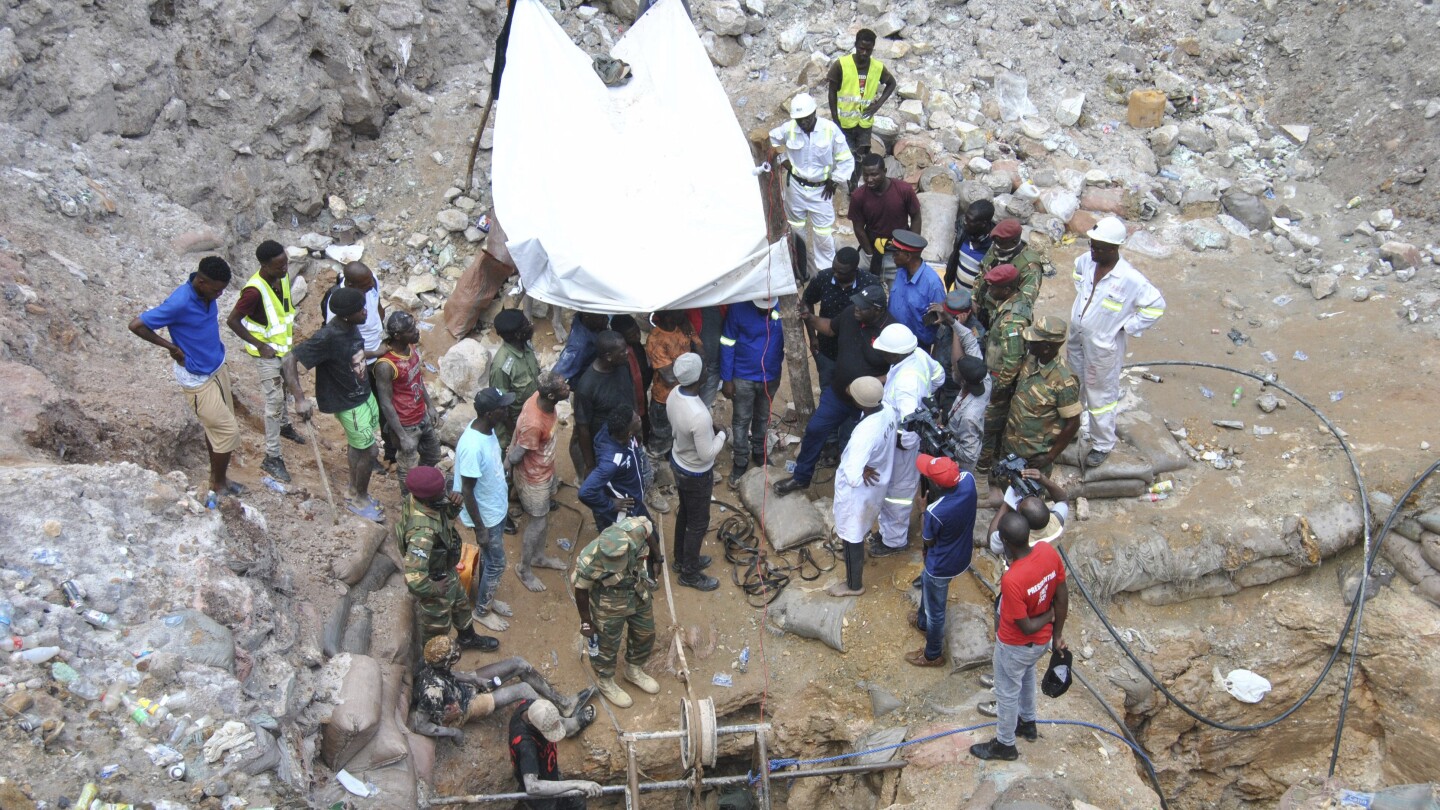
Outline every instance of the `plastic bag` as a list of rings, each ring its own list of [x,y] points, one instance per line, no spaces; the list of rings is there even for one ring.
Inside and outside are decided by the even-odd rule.
[[[1227,674],[1223,680],[1223,684],[1226,691],[1238,700],[1248,703],[1259,703],[1272,688],[1271,683],[1263,677],[1251,671],[1242,669],[1236,669]]]
[[[1001,110],[1002,121],[1009,122],[1038,114],[1038,110],[1028,97],[1028,83],[1024,76],[1008,71],[997,76],[995,83],[995,89]]]

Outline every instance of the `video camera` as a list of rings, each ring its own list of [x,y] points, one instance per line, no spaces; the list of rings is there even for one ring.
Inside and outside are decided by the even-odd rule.
[[[1029,496],[1044,497],[1045,489],[1040,483],[1032,479],[1025,478],[1022,474],[1028,463],[1027,459],[1020,458],[1011,452],[1003,460],[997,461],[994,465],[994,472],[996,476],[1003,476],[1008,478],[1009,484],[1022,499]]]
[[[927,397],[921,401],[921,406],[901,421],[901,429],[919,434],[921,442],[921,452],[930,455],[958,459],[961,455],[957,439],[945,426],[946,416],[933,398]]]

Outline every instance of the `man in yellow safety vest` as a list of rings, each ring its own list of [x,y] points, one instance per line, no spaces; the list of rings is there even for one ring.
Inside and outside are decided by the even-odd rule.
[[[306,442],[289,422],[285,402],[285,386],[281,373],[282,358],[292,349],[295,309],[291,296],[291,277],[286,250],[278,243],[267,239],[256,248],[256,256],[261,268],[249,279],[226,323],[244,342],[246,352],[256,359],[259,382],[265,401],[265,458],[261,465],[262,471],[284,484],[291,480],[281,454],[280,442],[281,436],[300,445]]]
[[[862,29],[856,34],[854,53],[840,58],[831,67],[828,74],[829,105],[833,120],[840,126],[855,158],[857,169],[848,182],[852,192],[859,181],[859,167],[871,148],[870,134],[875,115],[896,89],[897,81],[880,60],[871,58],[877,39],[875,32],[869,29]]]

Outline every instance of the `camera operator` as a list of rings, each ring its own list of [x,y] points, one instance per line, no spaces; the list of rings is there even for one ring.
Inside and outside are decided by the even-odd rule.
[[[993,554],[1003,557],[1004,545],[998,530],[999,524],[1004,515],[1013,511],[1025,518],[1030,527],[1030,543],[1032,547],[1037,542],[1054,542],[1062,535],[1069,515],[1066,491],[1038,469],[1027,467],[1011,476],[1023,478],[1007,486],[1001,503],[989,526],[989,547]],[[1024,492],[1036,490],[1035,483],[1043,489],[1048,498]],[[996,466],[1000,468],[1006,462],[999,462]]]

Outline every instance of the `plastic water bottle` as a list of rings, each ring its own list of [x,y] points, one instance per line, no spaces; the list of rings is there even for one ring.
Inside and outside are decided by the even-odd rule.
[[[747,672],[750,658],[750,648],[746,645],[742,650],[739,656],[739,664],[738,669],[742,674]]]
[[[590,636],[587,643],[588,652],[589,656],[593,658],[598,657],[600,651],[599,644],[599,637],[598,632]]]
[[[14,657],[27,663],[36,664],[40,664],[48,661],[56,656],[60,651],[59,646],[46,646],[44,647],[38,647],[16,653]]]
[[[1233,391],[1231,404],[1235,408],[1243,395],[1243,387],[1237,386]]]
[[[1139,501],[1153,502],[1151,503],[1158,502],[1168,499],[1170,493],[1166,492],[1160,493],[1148,493],[1138,497]]]
[[[22,650],[24,645],[22,637],[16,636],[0,637],[0,651],[11,652]]]
[[[280,494],[285,494],[289,491],[284,484],[270,476],[266,475],[261,477],[261,483],[268,488],[273,491]]]
[[[93,609],[86,609],[80,613],[81,617],[90,624],[100,629],[113,629],[114,625],[113,617],[109,614]]]
[[[0,635],[9,635],[12,623],[14,610],[13,603],[8,600],[0,599]]]

